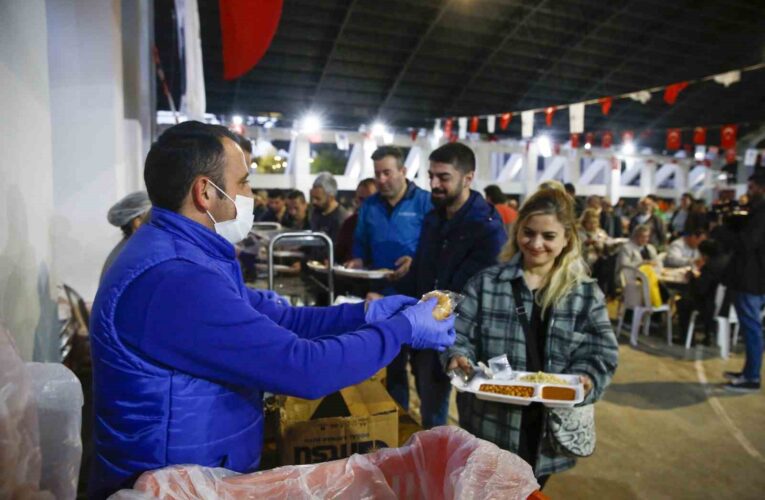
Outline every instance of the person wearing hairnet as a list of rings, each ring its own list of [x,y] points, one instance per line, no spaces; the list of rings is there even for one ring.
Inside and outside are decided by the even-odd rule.
[[[114,226],[119,227],[123,233],[123,237],[119,243],[115,246],[109,254],[103,267],[99,283],[105,274],[122,250],[131,236],[141,225],[146,219],[151,208],[151,204],[148,195],[145,191],[137,191],[124,197],[111,207],[107,215],[108,222]]]

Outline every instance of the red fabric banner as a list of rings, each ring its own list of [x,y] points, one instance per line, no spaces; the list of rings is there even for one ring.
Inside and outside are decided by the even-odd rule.
[[[450,139],[452,134],[453,126],[453,118],[447,118],[445,121],[443,132],[445,138]]]
[[[549,128],[552,124],[552,122],[553,116],[555,112],[555,108],[553,107],[549,107],[545,109],[545,118],[546,124]]]
[[[469,131],[472,133],[476,133],[478,131],[479,121],[479,117],[475,116],[473,116],[470,121],[469,127]]]
[[[603,148],[609,148],[612,146],[613,142],[613,136],[612,132],[608,131],[604,132],[601,140],[601,144]]]
[[[580,144],[580,134],[576,133],[572,133],[570,139],[572,148],[578,148]]]
[[[419,134],[419,130],[417,129],[413,129],[415,130],[410,131],[410,136],[412,140],[412,141],[416,141],[417,138]]]
[[[736,144],[737,125],[733,124],[722,126],[721,131],[721,138],[720,147],[723,149],[730,149],[735,148]]]
[[[601,106],[602,112],[604,115],[608,115],[612,106],[613,102],[613,98],[611,97],[603,97],[605,98],[601,98],[597,101],[599,102]]]
[[[698,145],[706,145],[706,128],[702,127],[695,127],[693,133],[693,144]]]
[[[672,105],[676,102],[678,96],[681,91],[688,87],[689,83],[686,81],[673,84],[666,87],[664,95],[664,100],[667,104]]]
[[[501,130],[503,130],[503,131],[507,129],[512,119],[512,113],[505,113],[500,116],[500,118],[499,125]]]
[[[269,47],[278,26],[282,11],[283,0],[219,0],[220,19],[223,51],[223,75],[225,80],[233,80],[243,75],[252,69],[261,59]]]
[[[666,149],[672,151],[677,150],[681,147],[682,137],[681,130],[677,128],[672,129],[668,129],[667,133],[666,142]]]

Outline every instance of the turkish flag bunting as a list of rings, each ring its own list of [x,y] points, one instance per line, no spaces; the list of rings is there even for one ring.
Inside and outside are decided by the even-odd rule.
[[[675,128],[667,130],[666,145],[666,149],[671,151],[678,150],[681,146],[682,135],[680,129]]]
[[[580,134],[576,133],[572,133],[570,139],[572,148],[578,148],[579,146]]]
[[[451,138],[453,127],[453,118],[447,118],[445,121],[443,133],[445,138],[449,139]]]
[[[604,133],[602,137],[601,144],[603,148],[609,148],[612,146],[613,140],[613,136],[612,132],[609,131]]]
[[[720,147],[723,149],[730,149],[735,148],[736,144],[737,125],[733,124],[722,126],[721,131],[721,138]]]
[[[503,131],[507,129],[512,119],[512,113],[505,113],[501,115],[499,125],[501,130],[503,130]]]
[[[590,132],[585,134],[585,143],[588,144],[592,145],[594,142],[594,133]]]
[[[693,143],[696,145],[706,145],[706,128],[702,127],[695,127],[693,134]]]
[[[601,98],[597,101],[601,104],[602,113],[605,115],[608,115],[612,106],[613,102],[613,98],[611,97],[603,97],[605,98]]]
[[[473,116],[470,121],[469,130],[471,133],[475,133],[478,131],[479,121],[479,117],[475,116]]]
[[[278,26],[282,11],[283,0],[219,0],[219,8],[223,54],[223,75],[225,80],[235,79],[245,74],[259,62],[269,47]]]
[[[673,84],[666,87],[664,95],[664,100],[667,104],[671,105],[675,103],[680,92],[687,88],[689,84],[687,81]]]
[[[552,107],[552,106],[545,109],[545,118],[546,124],[548,127],[552,125],[552,122],[553,116],[555,112],[555,107]]]
[[[412,141],[416,141],[417,138],[419,134],[419,130],[417,129],[415,129],[411,131],[410,134]]]

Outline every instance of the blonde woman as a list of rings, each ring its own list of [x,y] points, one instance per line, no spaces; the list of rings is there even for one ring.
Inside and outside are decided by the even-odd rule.
[[[608,236],[606,232],[600,228],[600,215],[594,208],[587,208],[582,214],[580,221],[579,237],[582,245],[582,253],[585,261],[591,270],[600,257],[605,255]]]
[[[512,236],[499,257],[502,264],[488,268],[472,278],[464,289],[465,299],[458,308],[457,341],[448,351],[449,367],[470,370],[470,364],[506,354],[513,369],[580,375],[586,391],[585,404],[592,404],[601,397],[617,366],[618,346],[605,307],[603,295],[595,282],[588,277],[586,265],[581,256],[572,199],[565,193],[554,189],[542,189],[530,197],[522,206]],[[568,469],[575,465],[575,459],[555,451],[548,428],[549,413],[545,407],[535,404],[525,407],[479,400],[469,393],[458,394],[459,424],[473,434],[521,456],[533,467],[542,487],[550,474]],[[520,315],[514,299],[514,286],[520,295],[526,320]]]

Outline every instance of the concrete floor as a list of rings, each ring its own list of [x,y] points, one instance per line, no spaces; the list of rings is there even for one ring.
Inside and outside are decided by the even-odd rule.
[[[551,499],[675,499],[726,498],[765,499],[765,392],[746,395],[733,395],[720,389],[723,370],[739,370],[743,363],[742,346],[726,362],[719,358],[716,349],[696,348],[686,351],[680,346],[668,347],[657,337],[641,337],[638,349],[625,344],[620,347],[620,364],[615,377],[604,398],[597,406],[597,450],[593,456],[579,461],[573,470],[551,477],[544,491]],[[412,409],[418,411],[418,402],[413,394]],[[456,408],[452,405],[451,416],[456,419]]]

